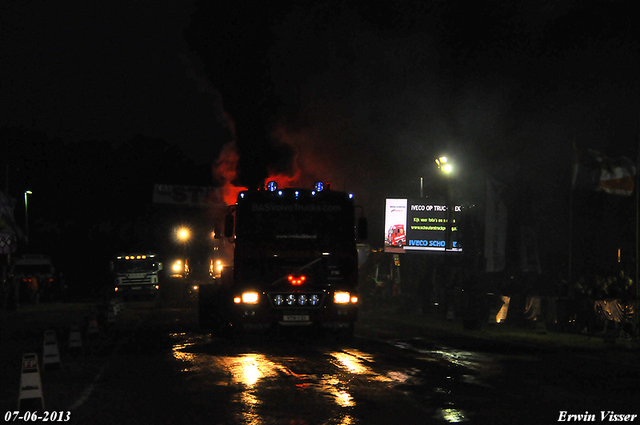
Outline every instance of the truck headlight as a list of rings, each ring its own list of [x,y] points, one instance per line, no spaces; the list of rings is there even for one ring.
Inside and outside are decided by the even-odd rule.
[[[183,270],[182,262],[179,260],[172,265],[172,270],[175,272],[179,272]]]
[[[241,302],[247,304],[257,304],[259,299],[259,295],[258,292],[243,292],[241,296],[242,297],[235,297],[233,302],[237,303]]]
[[[339,304],[346,304],[350,302],[351,297],[349,292],[337,291],[335,292],[334,293],[334,303]]]

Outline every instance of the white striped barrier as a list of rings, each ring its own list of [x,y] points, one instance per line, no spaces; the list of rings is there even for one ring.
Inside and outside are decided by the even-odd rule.
[[[45,409],[37,354],[33,353],[23,355],[18,406],[18,411],[33,411],[38,410],[43,411]]]
[[[124,305],[122,301],[121,300],[113,299],[110,302],[110,304],[115,315],[118,315],[120,311],[124,309]]]
[[[59,368],[60,366],[60,354],[55,330],[46,330],[44,336],[43,359],[43,370]]]
[[[90,338],[96,338],[100,335],[99,334],[98,320],[96,315],[94,315],[89,318],[87,329],[87,337]]]
[[[82,349],[82,341],[80,327],[77,325],[72,325],[70,329],[69,340],[69,347],[70,351],[78,351]]]

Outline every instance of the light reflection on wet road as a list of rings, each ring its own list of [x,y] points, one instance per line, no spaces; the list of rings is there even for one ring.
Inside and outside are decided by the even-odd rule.
[[[477,371],[487,369],[479,363],[487,363],[487,359],[469,353],[412,349],[411,345],[397,347],[386,343],[387,353],[373,353],[367,350],[369,344],[359,347],[289,341],[264,344],[251,347],[202,335],[184,334],[171,334],[173,343],[171,352],[182,373],[190,375],[189,385],[205,390],[212,382],[233,392],[231,409],[237,422],[253,425],[275,423],[308,424],[405,423],[455,423],[467,421],[468,414],[451,400],[440,402],[452,392],[445,388],[452,379],[450,367],[467,369],[467,374],[456,373],[456,385],[478,385]],[[440,384],[431,387],[424,379],[435,366],[445,375],[432,380]],[[429,386],[435,396],[435,400],[425,391]]]
[[[638,383],[638,370],[610,363],[603,367],[600,361],[569,352],[538,352],[528,349],[458,340],[454,348],[439,341],[409,337],[402,339],[369,339],[360,334],[352,343],[344,344],[309,336],[222,340],[201,332],[188,321],[176,321],[171,314],[163,312],[136,329],[123,324],[101,357],[90,359],[102,373],[73,385],[63,383],[55,384],[74,401],[89,384],[93,391],[74,412],[73,423],[186,424],[316,425],[375,424],[543,424],[556,423],[560,411],[577,412],[607,410],[634,413],[638,395],[625,389]],[[86,359],[80,357],[75,364],[65,365],[65,369],[75,373]],[[53,378],[45,381],[51,388]]]
[[[322,425],[351,424],[446,424],[450,423],[535,425],[557,423],[559,412],[580,413],[591,412],[637,413],[639,372],[636,363],[616,363],[613,349],[602,356],[571,351],[514,346],[467,338],[419,339],[404,331],[405,338],[375,339],[376,335],[403,335],[403,328],[368,333],[364,326],[353,343],[345,344],[310,337],[222,340],[199,331],[194,309],[137,309],[106,333],[90,342],[82,353],[71,354],[62,348],[62,368],[42,374],[43,391],[48,410],[72,410],[71,424],[251,424]],[[12,351],[36,350],[41,343],[42,329],[31,329],[25,324],[22,334],[14,332]],[[2,377],[6,387],[17,388],[20,378],[18,366],[8,358]],[[15,392],[8,390],[0,403],[7,411],[15,408]]]

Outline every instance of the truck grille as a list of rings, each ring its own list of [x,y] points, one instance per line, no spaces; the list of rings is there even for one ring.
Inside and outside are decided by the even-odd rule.
[[[139,277],[128,277],[126,276],[121,279],[121,284],[124,285],[148,284],[150,284],[154,283],[151,275],[145,275],[147,276]]]
[[[284,292],[282,293],[274,293],[268,294],[272,307],[277,308],[319,308],[322,306],[325,294],[322,292],[307,293],[293,292]]]

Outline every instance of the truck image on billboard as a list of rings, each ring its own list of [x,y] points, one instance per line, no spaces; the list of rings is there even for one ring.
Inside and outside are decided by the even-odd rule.
[[[406,244],[407,207],[407,199],[386,199],[385,220],[385,251],[390,252],[403,252]]]
[[[450,212],[448,206],[443,203],[433,202],[425,200],[399,199],[387,199],[385,213],[385,252],[398,253],[412,252],[427,253],[462,252],[462,249],[458,241],[458,231],[457,222],[462,210],[461,206],[452,204]],[[448,238],[450,243],[446,244]]]

